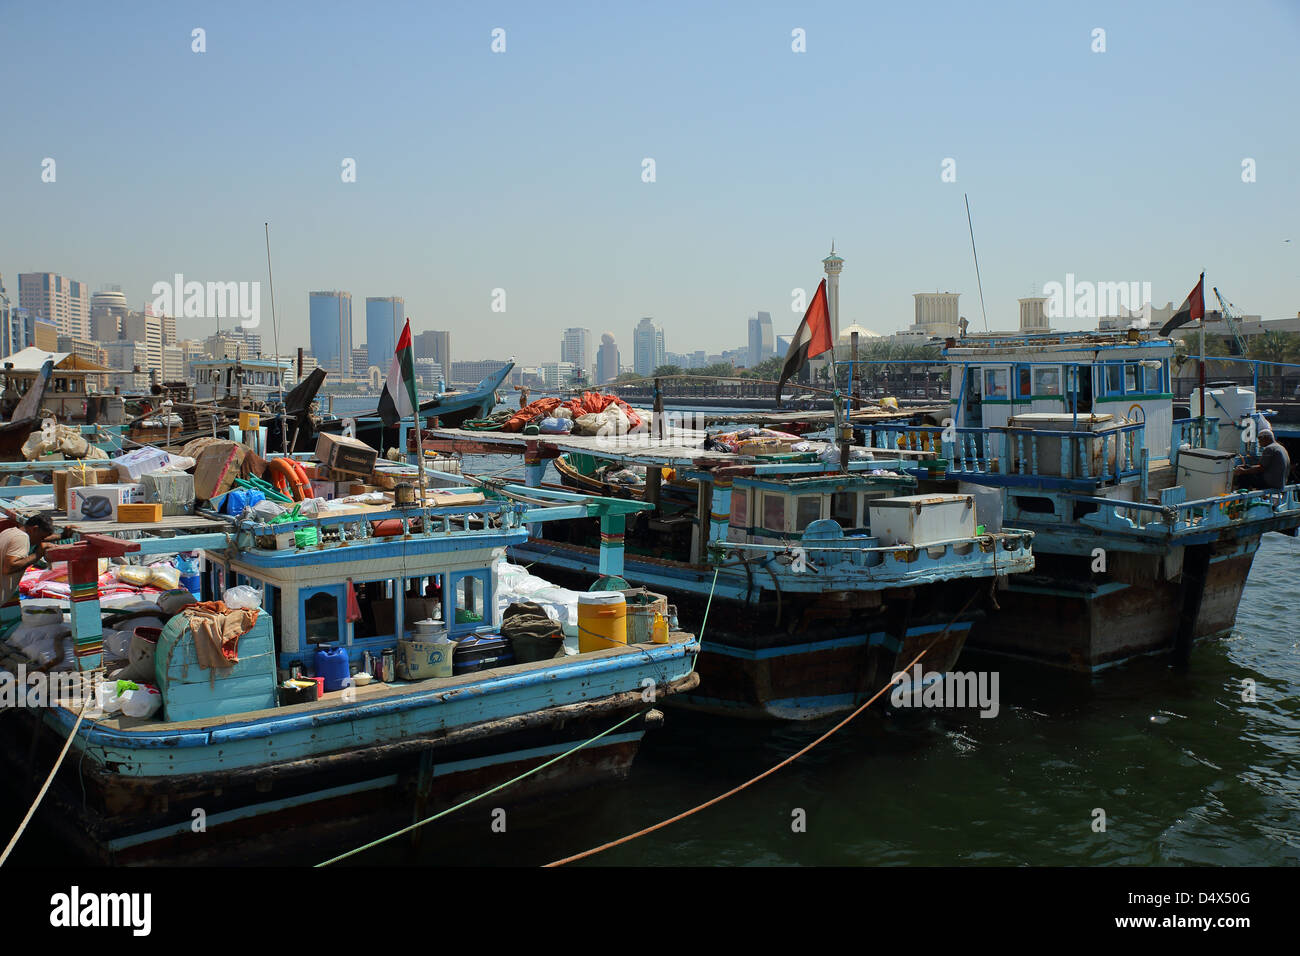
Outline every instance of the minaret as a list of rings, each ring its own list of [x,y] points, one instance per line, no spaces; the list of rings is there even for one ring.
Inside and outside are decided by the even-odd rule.
[[[835,253],[834,241],[832,241],[832,249],[830,255],[822,260],[827,278],[827,296],[832,328],[832,342],[837,345],[839,339],[840,323],[838,283],[844,260]]]

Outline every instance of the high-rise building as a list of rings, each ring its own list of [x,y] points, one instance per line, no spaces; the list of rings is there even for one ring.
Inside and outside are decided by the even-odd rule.
[[[593,361],[590,330],[583,328],[568,328],[563,331],[560,352],[560,361],[569,363],[588,374],[592,371]]]
[[[343,291],[321,291],[309,293],[309,317],[311,350],[321,368],[339,374],[346,374],[353,347],[351,294]]]
[[[422,388],[432,392],[438,390],[440,381],[445,383],[443,370],[441,364],[431,358],[415,358],[414,369]]]
[[[96,341],[108,342],[119,340],[121,319],[131,312],[125,295],[116,287],[111,287],[91,295],[91,337]]]
[[[138,312],[128,312],[121,320],[120,340],[136,342],[143,347],[144,360],[140,363],[144,371],[152,370],[161,373],[163,369],[162,350],[164,346],[162,317]]]
[[[602,335],[597,357],[595,381],[597,385],[605,384],[617,378],[620,373],[619,353],[613,334],[605,331]]]
[[[362,378],[366,377],[371,364],[369,356],[369,350],[367,346],[352,349],[352,355],[350,369],[350,373],[353,377]]]
[[[179,345],[164,345],[162,352],[162,381],[167,382],[185,381],[188,377],[186,370],[186,350]]]
[[[367,297],[366,302],[366,345],[368,352],[368,364],[379,368],[386,373],[392,362],[398,338],[401,333],[405,320],[404,297]]]
[[[558,388],[570,385],[577,367],[571,362],[563,361],[561,362],[542,363],[538,369],[544,384],[548,388]]]
[[[451,334],[447,331],[426,331],[413,335],[413,348],[416,358],[426,358],[434,360],[440,364],[445,372],[451,368]]]
[[[104,376],[105,387],[110,390],[117,388],[130,392],[142,391],[148,387],[149,381],[146,350],[143,343],[126,340],[114,342],[106,342],[101,345],[105,360],[104,364],[115,372]]]
[[[755,366],[775,354],[775,347],[772,323],[770,313],[766,312],[757,312],[756,317],[749,319],[749,366]]]
[[[28,310],[37,318],[54,324],[58,333],[85,340],[91,338],[90,315],[90,292],[86,284],[52,273],[28,273],[19,275],[19,292],[20,306]]]
[[[0,357],[12,355],[27,346],[23,322],[19,315],[19,307],[12,302],[4,284],[3,276],[0,274]]]
[[[641,319],[634,331],[634,371],[639,376],[646,377],[651,376],[655,368],[665,364],[665,347],[663,331],[654,324],[652,318],[646,317]]]

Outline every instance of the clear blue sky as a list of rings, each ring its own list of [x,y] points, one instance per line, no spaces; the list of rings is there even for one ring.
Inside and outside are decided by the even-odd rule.
[[[264,334],[271,345],[262,222],[270,220],[282,349],[306,344],[308,291],[328,287],[351,291],[360,345],[366,295],[403,295],[415,329],[450,328],[457,358],[557,359],[560,330],[572,324],[614,333],[630,361],[632,327],[645,314],[662,324],[670,352],[741,346],[749,314],[770,310],[779,334],[794,329],[790,289],[816,286],[832,235],[844,259],[841,318],[886,333],[911,323],[913,291],[959,290],[963,314],[982,327],[962,194],[970,193],[991,326],[1014,326],[1017,298],[1054,280],[1150,281],[1156,304],[1182,300],[1200,270],[1244,311],[1276,319],[1300,310],[1300,126],[1297,122],[1300,4],[1290,0],[1219,3],[532,3],[0,3],[3,147],[0,151],[0,271],[15,298],[19,271],[55,271],[91,284],[119,283],[137,308],[155,283],[182,271],[188,280],[263,281]],[[340,182],[343,158],[356,158],[357,183]],[[57,160],[57,182],[41,183],[42,158]],[[207,53],[191,53],[192,28],[205,28]],[[1257,161],[1257,183],[1240,181],[1244,157]],[[956,159],[957,183],[940,182],[944,158]],[[490,52],[494,27],[506,29],[506,53]],[[506,313],[490,311],[492,289],[506,289]],[[641,182],[642,158],[656,160],[657,182]],[[792,53],[792,29],[806,30],[807,53]],[[1106,29],[1106,53],[1092,53],[1092,30]]]

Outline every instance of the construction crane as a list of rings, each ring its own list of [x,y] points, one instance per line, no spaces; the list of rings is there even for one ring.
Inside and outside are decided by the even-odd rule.
[[[1246,352],[1246,344],[1238,321],[1239,315],[1233,305],[1225,300],[1215,286],[1213,291],[1220,305],[1223,317],[1232,335],[1235,347],[1231,349],[1232,354],[1245,356]]]

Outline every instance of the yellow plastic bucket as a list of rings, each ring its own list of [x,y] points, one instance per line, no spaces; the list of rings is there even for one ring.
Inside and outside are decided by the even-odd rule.
[[[579,653],[608,649],[616,645],[627,645],[626,622],[626,602],[623,593],[616,592],[584,592],[579,594],[578,603]]]

